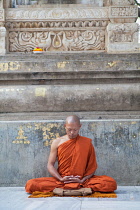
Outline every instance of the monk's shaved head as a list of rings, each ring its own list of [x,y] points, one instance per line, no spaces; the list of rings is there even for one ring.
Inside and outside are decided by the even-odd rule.
[[[64,124],[71,124],[76,123],[74,124],[80,125],[80,118],[79,117],[75,115],[70,115],[72,116],[68,116],[66,119],[66,123]]]

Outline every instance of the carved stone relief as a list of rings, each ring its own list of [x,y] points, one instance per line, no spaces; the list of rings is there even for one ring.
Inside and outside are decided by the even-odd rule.
[[[114,23],[131,23],[136,21],[138,14],[138,7],[136,6],[113,6],[109,7],[109,17],[111,22]]]
[[[109,39],[111,43],[116,42],[133,42],[134,38],[134,36],[133,38],[135,32],[138,32],[138,25],[135,23],[130,24],[124,23],[126,24],[109,24],[108,28],[107,26],[108,31],[110,31]]]
[[[136,6],[132,7],[127,6],[123,7],[113,7],[109,8],[112,9],[110,11],[110,15],[113,17],[118,17],[116,18],[123,17],[137,17],[137,10],[138,12],[137,7],[138,6],[134,7]]]
[[[32,51],[36,47],[40,47],[44,49],[44,51],[75,51],[98,50],[103,50],[107,49],[108,52],[117,52],[122,51],[121,47],[125,52],[125,47],[122,47],[125,44],[127,50],[136,48],[132,46],[136,42],[137,36],[137,25],[133,24],[136,21],[138,13],[138,9],[137,6],[134,6],[134,0],[100,0],[99,2],[103,2],[105,7],[86,6],[75,6],[83,1],[85,5],[87,0],[76,0],[74,6],[66,4],[61,7],[50,6],[38,7],[28,7],[29,5],[23,5],[24,7],[13,8],[15,9],[9,8],[5,9],[6,19],[5,25],[7,29],[8,35],[8,44],[7,44],[9,52],[28,52]],[[0,9],[0,22],[4,21],[4,10]],[[106,37],[107,41],[105,41],[105,33],[107,27],[107,35]],[[97,3],[99,1],[95,0],[91,2]],[[105,43],[108,45],[105,48]],[[130,49],[129,49],[130,43],[131,45]]]
[[[71,30],[63,31],[65,30],[59,31],[38,31],[34,32],[30,31],[15,31],[9,32],[9,51],[12,52],[22,52],[31,51],[36,47],[40,47],[44,49],[44,51],[51,51],[49,50],[56,51],[74,51],[95,50],[104,50],[105,48],[105,31],[100,29],[96,30]]]
[[[7,21],[6,23],[6,27],[7,29],[30,28],[74,28],[81,27],[79,28],[86,27],[105,27],[107,26],[109,21],[107,20],[90,20],[92,21],[82,20],[84,21],[80,20],[82,21],[36,21],[32,22],[28,21],[24,22],[11,22]]]
[[[108,52],[134,52],[138,50],[139,52],[138,39],[138,28],[139,28],[137,23],[125,23],[115,24],[109,23],[108,27],[107,25],[108,38],[107,36],[108,42]]]
[[[7,9],[6,14],[6,20],[37,20],[35,21],[40,20],[61,20],[59,19],[65,20],[74,19],[72,20],[80,19],[84,19],[89,18],[94,19],[92,18],[99,19],[108,19],[108,8],[75,8],[59,8],[53,9],[49,8],[41,9],[35,9],[33,8],[29,9],[27,8],[26,10],[21,8],[19,9]]]
[[[112,0],[112,5],[117,5],[119,6],[124,5],[122,6],[130,5],[134,5],[135,3],[135,1],[133,0]]]

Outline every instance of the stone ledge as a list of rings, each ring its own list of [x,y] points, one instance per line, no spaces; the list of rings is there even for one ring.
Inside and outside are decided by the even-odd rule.
[[[17,121],[27,121],[25,122],[33,121],[53,121],[57,120],[58,121],[64,122],[67,116],[75,114],[79,116],[81,120],[97,120],[101,121],[106,120],[125,120],[130,119],[134,120],[139,119],[140,113],[140,111],[119,111],[111,112],[113,111],[104,112],[94,111],[90,112],[88,111],[86,112],[35,112],[25,113],[27,112],[21,113],[0,113],[0,121],[4,122]]]
[[[2,73],[6,73],[13,72],[11,73],[20,72],[29,72],[27,73],[34,72],[67,72],[98,71],[123,71],[140,70],[140,58],[139,60],[140,55],[139,53],[135,54],[118,54],[96,53],[98,54],[92,53],[88,53],[84,52],[86,53],[48,53],[40,55],[27,54],[13,54],[15,55],[10,54],[5,56],[0,56],[0,72]]]

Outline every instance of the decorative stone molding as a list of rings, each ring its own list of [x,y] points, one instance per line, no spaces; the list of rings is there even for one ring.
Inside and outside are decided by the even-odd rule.
[[[46,20],[58,20],[62,19],[63,20],[78,19],[82,20],[80,19],[108,19],[108,8],[103,8],[98,7],[98,8],[57,8],[48,8],[42,9],[38,8],[22,9],[23,8],[17,9],[7,9],[6,12],[6,19],[7,21],[16,20],[16,21],[21,20],[28,20],[32,21],[37,20],[35,21]]]
[[[6,52],[5,46],[6,46],[5,42],[6,36],[6,28],[4,27],[0,27],[0,55],[4,55]]]
[[[125,23],[115,24],[109,23],[109,25],[107,27],[108,36],[107,37],[107,51],[110,52],[134,52],[139,51],[140,46],[138,46],[138,24],[136,23]]]
[[[6,25],[7,29],[22,28],[74,28],[81,27],[79,28],[88,27],[105,27],[107,26],[109,21],[107,20],[93,20],[89,21],[85,20],[86,21],[82,20],[84,21],[40,21],[28,22],[30,21],[22,22],[6,22]]]
[[[30,31],[13,31],[9,33],[9,51],[12,52],[22,52],[31,51],[36,47],[41,47],[46,51],[75,51],[96,50],[104,50],[105,48],[105,30],[98,29],[94,30],[71,30],[73,29],[65,31],[64,30],[60,31],[38,31],[34,32]]]
[[[134,5],[135,3],[135,1],[133,0],[112,0],[112,5],[123,6],[130,5]]]
[[[125,22],[128,23],[126,22],[132,23],[130,22],[135,22],[138,16],[138,7],[136,6],[113,6],[109,7],[109,17],[112,23],[120,23],[118,22],[125,23]]]

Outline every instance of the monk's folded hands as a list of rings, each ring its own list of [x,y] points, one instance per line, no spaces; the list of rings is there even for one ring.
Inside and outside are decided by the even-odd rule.
[[[82,177],[77,175],[77,176],[70,175],[72,176],[64,176],[61,181],[65,183],[65,184],[74,182],[75,183],[82,183],[82,180],[80,178]]]

